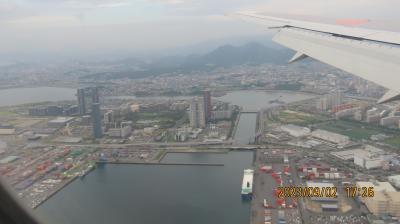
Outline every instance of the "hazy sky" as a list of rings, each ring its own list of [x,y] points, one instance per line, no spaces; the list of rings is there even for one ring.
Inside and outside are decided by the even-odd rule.
[[[111,52],[139,52],[154,51],[199,43],[204,41],[231,37],[259,35],[266,32],[261,27],[224,16],[225,13],[243,10],[257,10],[287,13],[304,14],[342,18],[363,18],[393,21],[400,21],[400,16],[398,12],[400,5],[400,0],[231,0],[0,0],[0,55],[49,54],[59,55],[64,54],[107,54]]]

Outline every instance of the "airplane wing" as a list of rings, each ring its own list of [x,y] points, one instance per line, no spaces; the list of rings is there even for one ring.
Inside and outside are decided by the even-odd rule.
[[[382,103],[397,99],[400,99],[400,31],[384,24],[368,20],[356,19],[316,22],[305,19],[277,17],[253,12],[240,12],[233,15],[265,26],[270,29],[274,29],[278,31],[273,38],[275,42],[292,49],[297,52],[289,62],[297,61],[307,57],[313,58],[336,67],[387,88],[389,91],[377,102]]]

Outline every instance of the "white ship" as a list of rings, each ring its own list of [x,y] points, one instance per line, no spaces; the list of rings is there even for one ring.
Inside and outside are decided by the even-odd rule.
[[[250,199],[250,201],[252,197],[253,179],[254,170],[250,169],[245,169],[244,172],[242,186],[241,194],[243,199]]]

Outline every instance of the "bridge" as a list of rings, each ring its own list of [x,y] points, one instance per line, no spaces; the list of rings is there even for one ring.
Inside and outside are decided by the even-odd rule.
[[[256,110],[242,110],[241,113],[257,113],[260,111]]]

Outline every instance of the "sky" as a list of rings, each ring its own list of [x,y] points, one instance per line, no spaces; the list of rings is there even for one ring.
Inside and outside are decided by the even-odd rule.
[[[226,16],[227,13],[251,10],[279,13],[321,16],[335,18],[360,18],[396,22],[400,21],[398,10],[400,6],[400,1],[395,0],[245,0],[98,0],[0,0],[0,56],[20,57],[27,56],[54,56],[67,55],[73,57],[77,56],[106,55],[137,55],[152,52],[165,52],[171,49],[198,44],[203,42],[240,37],[248,37],[264,35],[268,36],[268,31],[263,27]]]

